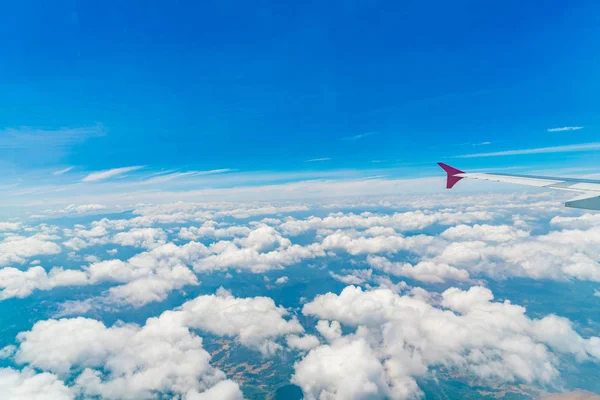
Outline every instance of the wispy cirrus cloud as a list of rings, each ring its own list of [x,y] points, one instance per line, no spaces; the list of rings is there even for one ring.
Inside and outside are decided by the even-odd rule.
[[[81,180],[83,182],[89,182],[100,181],[104,180],[130,172],[138,170],[144,167],[142,166],[131,166],[129,167],[125,167],[117,168],[101,171],[94,172],[89,174]]]
[[[352,136],[342,138],[343,140],[354,141],[366,138],[375,134],[375,132],[367,132],[365,133],[359,134]]]
[[[550,128],[546,130],[549,132],[554,132],[573,131],[580,130],[584,128],[583,126],[564,126],[566,127],[562,127]]]
[[[74,128],[44,129],[29,127],[10,128],[0,129],[0,158],[7,161],[11,161],[17,164],[24,164],[29,166],[59,161],[62,157],[70,152],[73,147],[84,142],[90,138],[103,136],[107,133],[101,125],[94,125],[94,126]]]
[[[593,143],[589,143],[566,145],[537,148],[525,149],[519,149],[495,152],[467,154],[455,156],[454,158],[467,158],[490,157],[534,154],[555,153],[578,152],[600,150],[600,142],[595,142]]]
[[[105,132],[104,128],[100,125],[78,128],[64,128],[52,130],[37,129],[31,127],[9,128],[0,130],[0,149],[4,149],[13,150],[39,146],[63,148],[82,141],[91,137],[103,136]]]
[[[329,161],[332,159],[328,157],[324,157],[322,158],[318,158],[306,160],[303,162],[316,162]]]
[[[70,171],[75,167],[71,166],[60,170],[55,171],[51,174],[56,175],[61,175]]]
[[[222,168],[224,169],[219,169],[200,171],[173,172],[170,171],[163,174],[159,174],[137,183],[142,185],[155,184],[167,182],[176,179],[187,177],[194,177],[212,175],[225,173],[234,171],[228,168]]]

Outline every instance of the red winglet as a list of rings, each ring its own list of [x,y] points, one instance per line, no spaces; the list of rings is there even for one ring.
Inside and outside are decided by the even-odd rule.
[[[455,184],[463,178],[455,176],[457,174],[463,174],[464,172],[448,165],[440,162],[438,162],[438,164],[447,174],[447,183],[446,187],[447,189],[451,189]]]

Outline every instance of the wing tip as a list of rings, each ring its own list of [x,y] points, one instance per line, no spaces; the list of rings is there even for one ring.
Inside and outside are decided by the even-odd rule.
[[[450,189],[463,178],[454,175],[458,174],[463,174],[464,172],[446,164],[441,162],[436,163],[447,173],[447,177],[446,188]]]

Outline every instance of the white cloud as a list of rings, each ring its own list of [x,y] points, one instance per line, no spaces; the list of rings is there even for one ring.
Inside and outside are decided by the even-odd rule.
[[[372,254],[382,253],[391,254],[397,253],[401,251],[411,251],[417,249],[423,249],[435,241],[434,237],[423,235],[411,236],[405,237],[400,235],[388,236],[363,237],[354,235],[349,232],[337,232],[324,238],[322,242],[322,248],[325,250],[344,251],[351,255]]]
[[[320,343],[319,339],[313,335],[305,335],[301,337],[294,335],[290,335],[286,337],[287,346],[291,348],[303,351],[307,351],[313,348],[318,346]]]
[[[186,326],[221,336],[232,336],[237,338],[242,345],[259,350],[262,354],[269,355],[278,351],[282,347],[273,340],[280,336],[300,333],[304,330],[295,317],[288,319],[284,319],[289,313],[282,307],[277,307],[272,299],[267,297],[241,298],[236,298],[232,296],[221,296],[209,295],[199,297],[186,303],[179,309]]]
[[[243,400],[243,396],[238,384],[230,380],[225,380],[219,382],[205,392],[200,393],[194,390],[188,392],[185,397],[185,400],[212,400],[216,399],[221,400]]]
[[[65,236],[75,236],[64,242],[65,246],[78,250],[94,245],[113,243],[146,248],[151,250],[136,255],[125,262],[117,259],[101,261],[87,258],[93,263],[79,272],[82,280],[76,284],[97,284],[103,282],[116,282],[124,285],[109,288],[104,299],[114,303],[126,303],[139,306],[155,301],[164,300],[170,291],[180,289],[187,285],[199,285],[198,279],[190,269],[191,266],[198,272],[206,273],[217,269],[238,268],[259,272],[298,263],[305,259],[325,255],[318,244],[305,246],[294,245],[286,238],[282,236],[272,227],[261,225],[252,230],[246,230],[247,236],[228,241],[219,241],[208,246],[193,241],[181,246],[166,242],[167,236],[165,231],[159,228],[134,228],[129,231],[120,232],[111,238],[106,226],[111,224],[92,224],[92,229],[80,225],[64,230]],[[22,296],[28,295],[35,289],[47,290],[58,285],[48,281],[42,269],[31,276],[19,273],[11,274],[10,289]],[[17,260],[16,256],[11,253],[10,260]],[[41,252],[30,252],[30,256]],[[58,247],[53,242],[49,245]]]
[[[494,152],[470,154],[455,156],[455,158],[466,158],[489,157],[532,154],[556,153],[577,152],[600,150],[600,143],[596,142],[594,143],[588,143],[567,145],[537,148],[513,150]]]
[[[364,339],[358,338],[356,339],[341,339],[330,345],[324,345],[310,351],[308,355],[300,362],[296,364],[292,382],[302,387],[306,400],[329,399],[351,399],[384,398],[389,397],[394,398],[388,385],[384,368]]]
[[[517,240],[528,237],[530,233],[507,225],[480,225],[478,224],[471,226],[461,224],[450,228],[443,232],[441,235],[445,239],[454,241],[458,240],[462,241],[477,240],[483,237],[488,241],[499,242],[505,242]]]
[[[372,278],[372,270],[371,269],[367,270],[357,270],[347,271],[350,273],[346,275],[341,275],[337,274],[330,270],[330,276],[334,279],[347,284],[360,285],[364,283]]]
[[[125,303],[140,306],[151,302],[164,300],[170,291],[182,288],[187,285],[199,285],[197,278],[193,273],[181,260],[206,248],[202,245],[193,242],[180,247],[170,243],[155,248],[150,251],[139,254],[131,258],[126,262],[119,260],[110,260],[94,263],[85,269],[90,277],[91,283],[96,283],[108,281],[124,283],[124,285],[113,287],[108,290],[108,300],[112,302]]]
[[[68,206],[60,213],[71,214],[81,214],[89,212],[103,210],[107,208],[106,206],[99,204],[90,204],[76,205],[72,204]]]
[[[187,285],[199,285],[196,275],[185,265],[200,257],[209,253],[206,247],[198,243],[192,242],[182,246],[177,246],[171,243],[158,246],[149,251],[137,254],[126,261],[116,259],[93,262],[81,270],[62,271],[54,276],[53,271],[46,277],[41,267],[32,268],[26,273],[20,271],[7,273],[7,279],[13,292],[25,296],[35,289],[48,290],[53,287],[62,285],[89,284],[96,284],[104,282],[114,282],[122,285],[109,288],[102,299],[110,303],[123,303],[139,306],[152,302],[164,300],[170,291],[180,289]],[[65,278],[72,277],[70,281]]]
[[[245,248],[249,248],[257,251],[258,252],[266,252],[274,250],[278,248],[288,248],[291,244],[290,240],[280,235],[273,227],[267,226],[260,226],[249,233],[247,237],[239,239],[235,241]]]
[[[144,326],[123,324],[107,327],[100,321],[80,317],[69,319],[38,321],[30,331],[19,333],[18,338],[20,343],[15,362],[62,375],[77,373],[74,386],[88,396],[99,396],[105,398],[136,399],[154,399],[157,393],[183,394],[206,391],[225,379],[225,374],[209,365],[211,356],[202,348],[202,339],[192,333],[181,322],[180,314],[166,311],[159,318],[149,318]],[[227,393],[236,392],[228,388]]]
[[[188,177],[189,178],[201,176],[220,174],[233,171],[230,169],[215,169],[213,170],[197,171],[175,172],[169,173],[155,174],[151,177],[136,183],[134,184],[143,185],[156,184],[168,182],[176,179]]]
[[[284,308],[276,306],[273,300],[267,297],[235,298],[222,289],[217,296],[211,295],[200,296],[185,303],[175,310],[163,312],[159,317],[149,318],[143,326],[119,323],[107,328],[101,321],[83,317],[45,320],[37,322],[29,331],[21,332],[17,337],[19,344],[14,360],[18,364],[57,374],[62,377],[73,376],[75,388],[87,396],[97,396],[109,398],[136,399],[155,398],[158,393],[180,394],[187,398],[211,398],[222,394],[224,399],[240,399],[242,395],[236,383],[222,383],[227,377],[209,364],[211,356],[202,348],[202,340],[189,329],[204,331],[219,336],[235,337],[240,344],[259,351],[264,355],[271,355],[283,348],[277,341],[284,338],[291,348],[307,351],[319,344],[318,338],[311,335],[297,336],[305,331],[295,317],[291,318]]]
[[[229,238],[241,236],[247,236],[251,231],[251,229],[245,226],[234,226],[222,228],[216,228],[214,221],[207,221],[202,226],[198,227],[193,226],[189,227],[182,227],[179,232],[178,236],[183,239],[190,240],[197,240],[203,238]]]
[[[236,267],[237,268],[248,269],[254,272],[262,272],[267,270],[279,268],[298,263],[305,259],[309,259],[325,255],[319,244],[314,244],[303,246],[291,244],[290,240],[280,235],[272,226],[259,226],[244,238],[235,239],[233,242],[223,241],[212,244],[206,249],[210,255],[193,262],[194,270],[200,272]]]
[[[21,227],[21,223],[17,222],[0,222],[0,231],[12,231],[19,230]]]
[[[56,175],[61,175],[66,173],[70,171],[75,167],[71,166],[60,170],[55,171],[51,174]]]
[[[600,225],[600,213],[590,214],[592,213],[587,213],[574,217],[567,217],[557,216],[552,218],[550,222],[551,225],[556,226],[563,228],[574,229],[586,229],[595,227]]]
[[[275,283],[280,285],[283,284],[287,283],[289,280],[290,279],[286,276],[283,276],[276,279]]]
[[[129,231],[117,233],[114,237],[112,242],[124,246],[128,246],[141,247],[147,249],[155,248],[166,243],[167,239],[167,234],[161,228],[135,228]]]
[[[56,287],[63,286],[69,286],[84,285],[88,284],[88,277],[83,271],[77,270],[68,270],[58,267],[52,268],[48,274],[41,266],[36,266],[24,271],[11,267],[7,267],[0,269],[0,300],[15,297],[21,298],[29,296],[35,290],[50,290]]]
[[[4,359],[9,358],[13,356],[16,350],[16,346],[12,345],[8,345],[0,349],[0,359]]]
[[[324,218],[316,217],[312,216],[303,220],[299,220],[291,218],[281,224],[279,228],[285,233],[294,235],[298,235],[310,230],[327,229],[342,229],[347,228],[362,229],[366,229],[374,227],[390,227],[402,231],[419,230],[434,224],[447,225],[453,225],[459,223],[469,223],[479,221],[487,221],[493,219],[493,215],[487,211],[456,211],[452,212],[444,211],[438,211],[434,212],[417,210],[389,215],[375,214],[367,212],[357,215],[352,213],[346,214],[340,212],[331,214]]]
[[[84,229],[87,227],[80,225],[75,225],[74,229],[64,229],[63,232],[65,237],[71,237],[62,244],[76,251],[95,245],[106,245],[109,241],[109,231],[104,226],[98,225],[94,226],[89,229]]]
[[[465,281],[469,279],[469,273],[465,270],[458,269],[447,264],[441,263],[436,263],[428,261],[421,261],[415,265],[405,262],[391,262],[386,258],[378,256],[368,256],[367,260],[369,265],[376,269],[395,276],[409,277],[422,282],[440,283],[448,280]]]
[[[319,320],[316,327],[317,331],[329,342],[331,342],[341,338],[342,334],[341,324],[337,321]]]
[[[65,155],[69,152],[73,145],[83,142],[88,138],[102,136],[106,133],[101,125],[87,127],[73,128],[43,129],[38,129],[31,127],[8,128],[0,130],[0,152],[2,160],[11,161],[18,165],[24,165],[28,167],[35,165],[51,164],[57,165]]]
[[[11,263],[24,263],[26,259],[40,255],[51,255],[60,253],[62,248],[52,241],[54,237],[42,234],[37,234],[29,237],[15,235],[6,237],[0,244],[0,265],[5,265]]]
[[[506,302],[494,302],[492,293],[486,288],[474,287],[467,291],[451,288],[442,294],[440,308],[437,298],[421,289],[417,293],[400,296],[388,289],[378,289],[366,292],[350,285],[338,295],[331,293],[318,296],[311,302],[304,305],[303,313],[324,320],[335,321],[356,330],[342,337],[340,330],[320,321],[316,328],[325,336],[329,336],[330,343],[315,348],[295,366],[294,382],[302,387],[308,399],[330,398],[361,399],[367,394],[372,398],[406,399],[421,394],[415,378],[424,376],[432,366],[442,366],[453,372],[495,382],[517,382],[550,384],[559,376],[557,354],[569,355],[578,361],[600,360],[600,338],[592,337],[586,340],[576,333],[568,319],[550,315],[537,320],[527,317],[525,308]],[[355,356],[358,361],[349,363]]]
[[[575,278],[581,280],[588,280],[600,282],[600,266],[597,261],[600,257],[600,228],[596,227],[586,230],[572,230],[554,231],[544,235],[524,237],[507,242],[498,243],[488,242],[485,231],[479,231],[480,237],[465,242],[453,241],[436,250],[437,255],[431,261],[445,263],[477,273],[483,273],[489,276],[499,278],[514,276],[529,277],[535,279],[548,279],[563,280]]]
[[[573,131],[580,130],[584,128],[583,126],[567,126],[563,127],[551,128],[547,129],[548,132],[554,132]]]
[[[305,162],[313,162],[330,161],[331,159],[332,158],[325,157],[321,158],[317,158],[305,160]]]
[[[89,174],[82,179],[82,182],[92,182],[104,180],[117,176],[143,168],[143,166],[131,166],[129,167],[124,167],[95,172]]]
[[[58,306],[60,307],[59,311],[52,317],[57,318],[75,315],[82,315],[92,311],[95,307],[94,303],[94,299],[90,298],[85,300],[77,301],[66,301]]]
[[[355,141],[358,140],[371,136],[375,134],[375,132],[366,132],[366,133],[354,135],[355,136],[344,137],[343,140]]]
[[[75,398],[75,392],[66,386],[56,375],[49,373],[37,373],[30,368],[26,368],[20,371],[12,368],[0,368],[0,391],[4,400],[27,400],[31,399],[40,400],[71,400]]]

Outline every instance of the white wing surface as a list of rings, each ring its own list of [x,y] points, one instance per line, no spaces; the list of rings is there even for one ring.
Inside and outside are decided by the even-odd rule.
[[[566,202],[564,206],[575,208],[594,210],[600,210],[600,181],[587,179],[537,176],[487,173],[468,173],[457,169],[443,163],[437,163],[447,172],[447,189],[452,188],[456,183],[464,178],[525,185],[574,192],[579,193],[579,195],[571,200]]]

